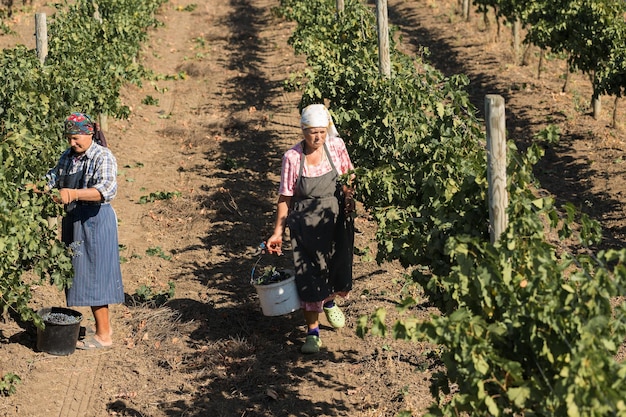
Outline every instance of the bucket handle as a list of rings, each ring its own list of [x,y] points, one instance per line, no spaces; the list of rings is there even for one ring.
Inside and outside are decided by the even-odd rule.
[[[257,248],[257,254],[259,254],[258,258],[254,264],[251,271],[250,283],[254,286],[254,279],[255,269],[265,253],[266,247],[267,249],[265,242],[261,242]]]

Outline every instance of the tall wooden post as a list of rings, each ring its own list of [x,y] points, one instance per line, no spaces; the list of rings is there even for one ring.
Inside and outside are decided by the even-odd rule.
[[[100,130],[104,132],[108,132],[108,116],[104,113],[100,113],[97,117]],[[92,0],[92,5],[94,8],[93,18],[101,25],[103,24],[103,20],[99,12],[99,7],[96,1]]]
[[[94,12],[93,16],[96,21],[100,24],[104,23],[103,22],[103,20],[99,12],[99,7],[95,0],[91,2],[94,8]]]
[[[512,30],[513,36],[513,45],[515,64],[516,65],[520,64],[521,37],[521,33],[522,27],[521,20],[517,16],[513,24]]]
[[[46,13],[37,13],[35,16],[35,24],[36,28],[35,32],[36,40],[36,50],[39,61],[43,65],[47,56],[48,50],[47,26],[46,21]]]
[[[100,113],[98,116],[98,120],[99,128],[100,128],[102,132],[108,132],[108,115],[104,113]]]
[[[507,165],[506,150],[506,134],[505,111],[505,103],[503,97],[498,95],[487,95],[485,99],[485,112],[487,140],[487,149],[489,200],[490,230],[491,242],[494,243],[498,240],[506,228],[508,223],[506,212],[508,205],[508,198],[506,186],[506,169]]]
[[[344,0],[336,0],[336,4],[337,12],[340,13],[344,11]]]
[[[469,21],[470,17],[470,0],[463,0],[463,5],[462,14],[463,18],[465,21]]]
[[[388,79],[391,74],[389,43],[388,15],[387,4],[387,0],[377,0],[376,3],[377,16],[378,36],[379,60],[379,73]]]

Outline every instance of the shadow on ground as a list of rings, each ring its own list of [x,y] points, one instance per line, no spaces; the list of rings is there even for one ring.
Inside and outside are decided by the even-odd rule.
[[[325,350],[312,357],[302,357],[299,350],[303,337],[302,326],[303,320],[299,312],[284,316],[266,317],[261,314],[250,278],[251,269],[258,256],[257,247],[270,234],[275,203],[269,199],[275,193],[276,183],[267,176],[279,173],[282,152],[277,130],[265,128],[270,121],[250,117],[250,109],[256,106],[268,113],[282,110],[273,106],[282,91],[282,85],[268,79],[266,74],[272,70],[264,57],[265,46],[259,35],[260,30],[270,24],[268,15],[250,0],[229,0],[234,10],[226,24],[231,30],[228,42],[229,50],[222,57],[233,57],[224,65],[236,74],[220,87],[226,94],[222,110],[230,117],[222,126],[224,136],[234,139],[220,142],[221,152],[229,166],[224,165],[217,175],[222,190],[229,190],[231,200],[215,188],[202,190],[206,207],[216,201],[225,202],[214,220],[212,230],[202,240],[202,246],[222,247],[224,262],[208,264],[199,260],[189,266],[197,280],[217,294],[206,303],[188,299],[174,299],[166,305],[181,314],[181,322],[194,322],[197,326],[189,338],[205,348],[186,360],[190,381],[197,389],[190,401],[168,404],[166,412],[172,415],[199,416],[238,416],[242,415],[279,416],[345,415],[347,408],[341,404],[303,399],[299,394],[299,383],[313,381],[321,388],[342,392],[355,388],[338,382],[334,376],[325,374],[316,366],[317,361],[337,361],[334,353]],[[110,404],[114,408],[123,408],[123,404]],[[196,249],[188,246],[183,251]],[[350,351],[341,353],[350,357]],[[286,255],[281,261],[288,262]]]

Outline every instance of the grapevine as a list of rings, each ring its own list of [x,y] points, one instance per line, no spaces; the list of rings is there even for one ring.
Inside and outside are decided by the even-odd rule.
[[[35,52],[22,46],[0,52],[0,78],[4,81],[0,93],[0,240],[0,308],[4,313],[11,307],[26,321],[33,320],[38,326],[44,323],[27,304],[31,297],[30,286],[47,279],[61,290],[70,284],[72,273],[71,256],[69,249],[56,239],[56,230],[48,226],[48,219],[60,215],[60,209],[49,196],[35,191],[45,188],[44,175],[54,164],[67,145],[63,139],[61,121],[72,111],[81,111],[92,115],[107,114],[117,117],[126,117],[129,109],[120,102],[119,90],[125,83],[138,83],[152,75],[135,62],[135,57],[150,28],[159,25],[153,14],[165,0],[103,0],[98,2],[96,10],[95,2],[83,0],[77,2],[56,4],[57,11],[49,26],[49,53],[44,65],[40,64]],[[30,281],[25,272],[32,272],[35,282]],[[96,11],[101,20],[95,18]]]
[[[557,207],[552,199],[532,192],[540,186],[531,171],[544,152],[535,144],[521,154],[510,142],[508,163],[509,225],[501,239],[492,244],[487,234],[488,225],[485,137],[465,89],[468,80],[462,75],[446,78],[427,63],[427,51],[413,60],[392,48],[392,75],[389,81],[377,74],[375,22],[371,11],[359,1],[347,1],[343,14],[333,13],[335,4],[332,0],[282,0],[281,13],[298,24],[290,41],[296,52],[306,54],[308,68],[290,79],[288,87],[302,90],[302,105],[327,100],[355,162],[359,197],[377,222],[378,260],[396,259],[413,272],[413,280],[423,286],[441,313],[424,322],[408,317],[391,325],[394,337],[440,344],[445,370],[433,377],[431,387],[434,400],[429,416],[470,415],[474,416],[527,415],[613,416],[626,414],[626,366],[613,359],[626,334],[626,309],[623,304],[612,308],[610,300],[626,292],[626,249],[593,252],[601,237],[601,226],[569,206]],[[386,334],[385,311],[378,310],[359,321],[358,334],[365,336],[369,320],[374,334]],[[520,3],[507,5],[489,1],[486,5],[498,4],[498,10],[515,18],[524,11]],[[409,299],[399,301],[399,310],[409,310],[416,301]],[[565,251],[560,241],[572,242]],[[548,239],[558,234],[559,242]]]

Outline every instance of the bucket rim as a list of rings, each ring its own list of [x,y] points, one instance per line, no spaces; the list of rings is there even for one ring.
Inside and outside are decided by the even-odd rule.
[[[65,307],[55,306],[49,307],[43,307],[37,310],[37,315],[45,322],[43,323],[48,323],[58,325],[70,325],[82,322],[83,314],[76,310]],[[44,315],[47,313],[54,313],[60,313],[72,316],[79,320],[75,323],[64,324],[62,323],[53,323],[49,321],[44,319]]]

